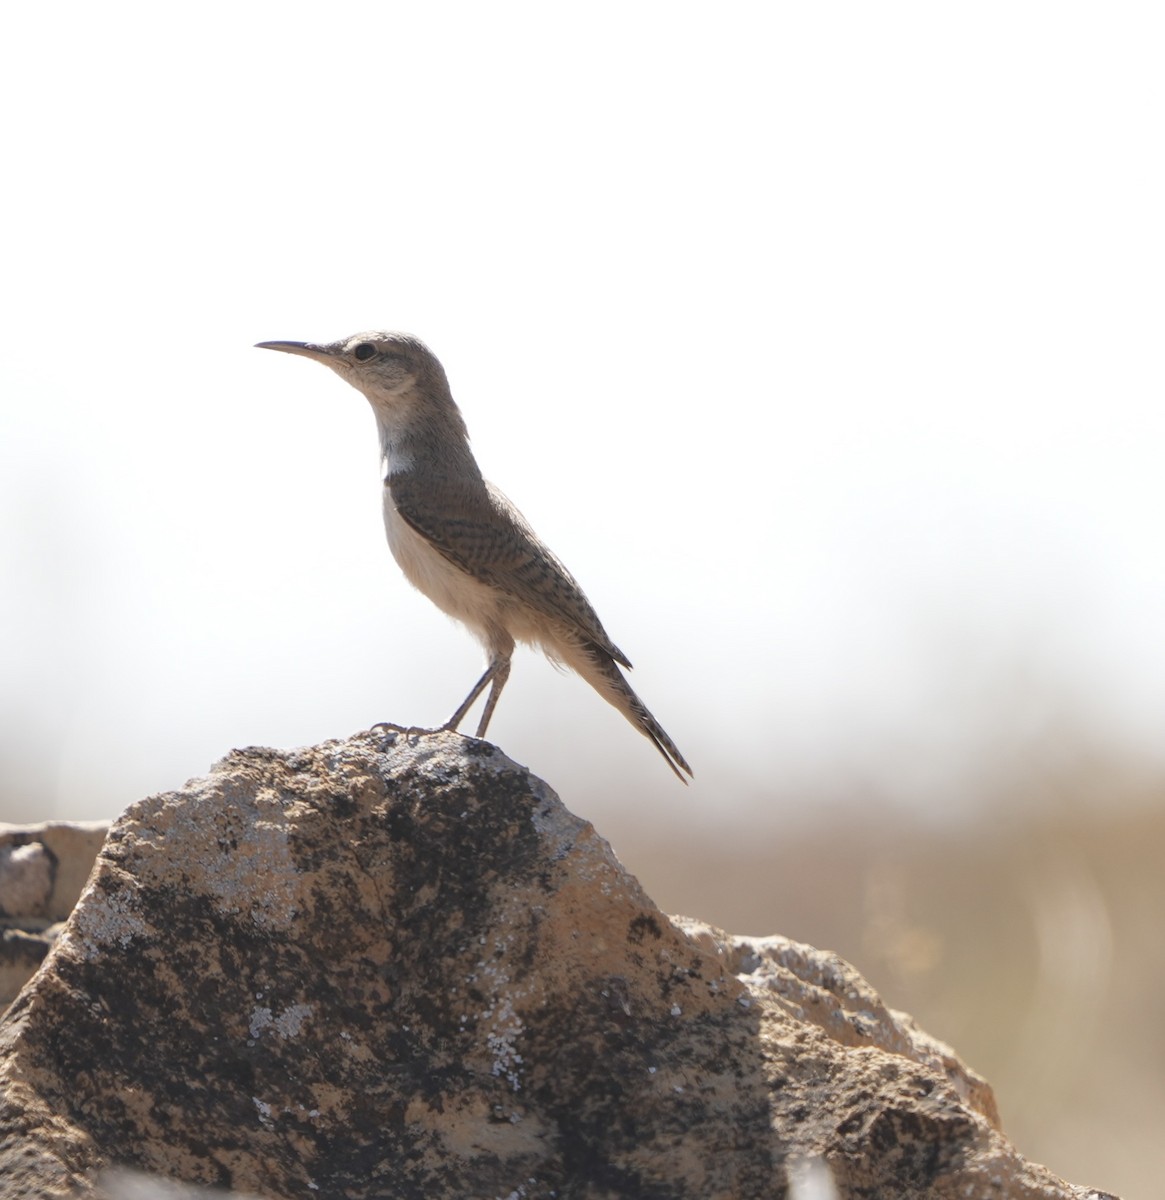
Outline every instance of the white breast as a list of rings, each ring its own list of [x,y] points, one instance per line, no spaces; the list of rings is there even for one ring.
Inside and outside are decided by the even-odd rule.
[[[383,512],[387,539],[392,554],[408,580],[447,614],[465,623],[482,642],[488,644],[490,640],[489,628],[506,624],[501,619],[502,597],[495,591],[458,568],[431,546],[429,542],[404,521],[395,507],[389,487],[383,488]]]

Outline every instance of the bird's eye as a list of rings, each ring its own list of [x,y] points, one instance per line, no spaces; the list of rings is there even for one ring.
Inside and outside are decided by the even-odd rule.
[[[360,361],[366,361],[375,355],[376,351],[374,344],[363,342],[356,346],[353,352],[355,358]]]

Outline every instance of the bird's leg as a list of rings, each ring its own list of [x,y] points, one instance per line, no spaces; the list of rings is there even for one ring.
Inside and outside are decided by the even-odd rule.
[[[509,677],[511,666],[511,661],[509,655],[503,659],[495,661],[491,687],[476,734],[477,739],[483,738],[500,695]]]
[[[455,731],[469,709],[493,677],[497,668],[496,662],[491,662],[482,676],[474,686],[464,701],[444,725],[440,727],[442,731]]]
[[[495,681],[487,702],[486,711],[483,722],[476,736],[481,737],[501,688],[508,676],[510,667],[510,654],[495,653],[485,671],[463,702],[441,729],[446,732],[456,730],[470,708],[491,681]],[[500,672],[500,684],[496,681]]]

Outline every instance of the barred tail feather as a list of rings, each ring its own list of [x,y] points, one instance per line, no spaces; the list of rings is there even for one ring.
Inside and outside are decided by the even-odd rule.
[[[556,646],[556,653],[573,669],[585,679],[634,726],[652,742],[680,781],[687,784],[684,774],[694,776],[691,768],[671,739],[634,691],[623,675],[614,659],[604,648],[592,641],[573,647]]]

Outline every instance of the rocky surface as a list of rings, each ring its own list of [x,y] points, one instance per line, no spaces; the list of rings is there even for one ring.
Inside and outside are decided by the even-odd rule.
[[[743,939],[660,913],[591,827],[570,814],[547,787],[487,744],[449,734],[375,733],[296,752],[238,751],[185,789],[135,803],[111,829],[88,887],[44,966],[0,1023],[0,1172],[7,1196],[113,1195],[105,1168],[118,1167],[275,1198],[595,1197],[781,1198],[808,1162],[827,1162],[841,1197],[1099,1198],[1022,1159],[1001,1134],[990,1089],[946,1048],[887,1007],[853,969],[835,956],[779,938]]]
[[[109,822],[47,822],[30,825],[0,824],[0,1013],[14,998],[16,994],[38,968],[79,897],[107,831]]]

